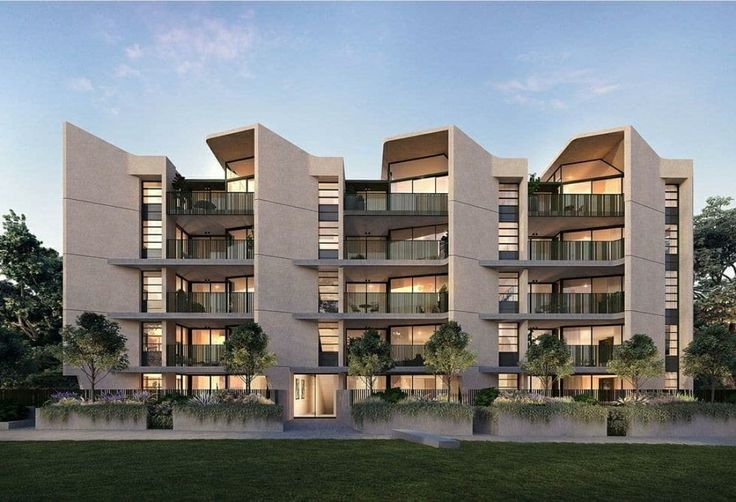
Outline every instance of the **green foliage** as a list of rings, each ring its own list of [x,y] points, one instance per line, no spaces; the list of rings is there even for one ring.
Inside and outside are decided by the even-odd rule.
[[[404,400],[397,403],[392,403],[379,399],[370,399],[352,405],[352,417],[356,424],[360,426],[366,421],[375,422],[389,422],[394,415],[415,416],[431,416],[458,422],[467,419],[472,419],[473,413],[473,408],[459,403],[424,400]]]
[[[571,355],[568,347],[565,341],[551,334],[546,334],[538,337],[530,345],[526,354],[526,359],[521,366],[527,373],[540,379],[545,391],[545,395],[549,395],[552,384],[555,379],[559,380],[572,374],[573,370]]]
[[[586,394],[578,394],[573,397],[574,402],[589,404],[593,405],[598,404],[598,400],[594,397],[592,395]]]
[[[644,334],[636,334],[615,349],[613,357],[608,364],[609,371],[631,382],[637,395],[645,379],[662,375],[664,371],[664,365],[663,360],[659,358],[656,346],[650,337]]]
[[[103,420],[108,422],[112,420],[132,420],[137,423],[140,420],[145,420],[147,412],[147,406],[143,403],[99,402],[88,404],[47,404],[40,408],[42,416],[48,420],[53,421],[61,421],[66,422],[71,415],[76,414],[82,416],[89,417],[92,421]]]
[[[28,408],[12,400],[0,400],[0,422],[19,420],[27,418],[29,412]]]
[[[626,436],[628,426],[626,418],[622,411],[623,407],[612,407],[608,409],[607,430],[607,436]]]
[[[228,337],[225,342],[223,362],[228,373],[239,375],[245,383],[246,391],[250,394],[252,379],[277,363],[276,355],[268,351],[269,338],[257,322],[249,321],[235,328]]]
[[[499,395],[498,389],[494,387],[482,389],[476,393],[474,400],[474,405],[483,407],[491,405],[496,399]]]
[[[542,182],[539,176],[536,175],[536,173],[532,173],[529,175],[528,186],[528,194],[530,195],[535,193],[539,188]]]
[[[378,392],[372,395],[390,403],[396,403],[407,398],[407,393],[403,391],[399,388],[390,388],[382,392]]]
[[[372,394],[376,374],[384,372],[393,367],[394,363],[391,354],[390,344],[382,339],[375,329],[369,329],[364,332],[363,336],[350,339],[348,346],[348,374],[351,376],[359,376]]]
[[[683,363],[684,373],[689,376],[703,380],[708,384],[711,390],[711,402],[714,401],[716,387],[722,385],[727,378],[736,372],[736,341],[724,325],[712,325],[697,334],[684,351]]]
[[[635,421],[641,423],[649,423],[653,422],[666,423],[689,422],[696,416],[702,416],[714,419],[723,420],[736,419],[736,408],[733,404],[721,403],[681,402],[676,402],[660,405],[654,404],[634,405],[613,407],[609,409],[622,419],[627,425]]]
[[[547,401],[542,404],[531,404],[525,403],[503,402],[496,401],[493,405],[487,408],[491,416],[495,418],[501,413],[505,413],[534,422],[544,422],[548,423],[552,418],[559,417],[568,418],[574,421],[587,423],[606,419],[608,415],[608,411],[605,407],[571,401],[556,400],[558,401]]]
[[[207,420],[226,421],[227,423],[236,422],[245,422],[256,419],[271,421],[278,421],[282,419],[283,415],[283,407],[275,404],[264,404],[257,402],[214,402],[206,404],[201,404],[191,401],[184,404],[175,404],[174,407],[175,412],[185,414],[197,418],[201,421]]]
[[[84,374],[89,379],[94,400],[94,393],[97,383],[101,380],[112,370],[118,370],[125,369],[128,365],[125,342],[125,337],[120,334],[120,327],[116,322],[108,320],[105,316],[90,312],[83,312],[76,321],[76,326],[66,326],[63,331],[64,349],[64,360],[71,366],[79,367]]]
[[[449,321],[441,326],[430,338],[425,345],[424,363],[427,368],[434,373],[442,377],[448,389],[447,399],[449,402],[452,392],[452,380],[476,362],[476,355],[467,349],[470,341],[470,336],[462,330],[461,326],[456,321]]]
[[[62,297],[62,261],[57,251],[46,247],[28,230],[25,215],[18,215],[11,210],[8,214],[3,216],[3,232],[0,236],[0,283],[0,323],[9,329],[18,331],[35,344],[55,343],[60,341]]]

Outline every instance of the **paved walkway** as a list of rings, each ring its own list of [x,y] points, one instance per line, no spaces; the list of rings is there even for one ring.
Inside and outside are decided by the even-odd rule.
[[[81,441],[104,440],[113,441],[136,440],[246,440],[267,439],[290,440],[318,440],[322,439],[359,440],[392,439],[387,435],[370,435],[361,433],[345,426],[338,426],[326,429],[317,429],[309,427],[288,427],[283,433],[192,432],[165,430],[125,431],[63,431],[37,430],[30,428],[0,431],[0,441]],[[564,437],[554,438],[503,437],[485,435],[474,435],[472,436],[455,436],[455,438],[464,441],[508,442],[521,443],[568,443],[591,444],[668,444],[691,445],[713,445],[736,446],[736,438],[675,438],[671,439],[651,438],[606,437],[600,438],[568,438]]]

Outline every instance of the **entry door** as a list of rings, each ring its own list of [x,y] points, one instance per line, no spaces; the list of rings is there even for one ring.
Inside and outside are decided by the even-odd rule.
[[[296,418],[335,418],[335,395],[339,379],[337,375],[310,375],[298,374],[293,376],[293,387],[292,391],[294,416]]]
[[[598,390],[599,394],[598,399],[600,401],[613,401],[614,393],[614,378],[599,378],[599,386]]]

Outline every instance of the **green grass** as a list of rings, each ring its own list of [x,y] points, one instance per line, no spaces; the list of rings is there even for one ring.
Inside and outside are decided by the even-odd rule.
[[[256,441],[228,441],[0,442],[0,499],[6,500],[291,500],[587,500],[732,500],[736,489],[736,447],[657,445],[463,443],[459,450],[439,450],[398,441],[268,441]]]

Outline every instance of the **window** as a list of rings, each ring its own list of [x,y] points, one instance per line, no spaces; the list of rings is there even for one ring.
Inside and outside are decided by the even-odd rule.
[[[146,366],[162,366],[162,326],[160,322],[154,323],[142,323],[141,332],[142,330],[142,356],[141,365]]]
[[[163,312],[164,308],[161,271],[142,271],[142,312]]]
[[[665,271],[665,309],[678,309],[678,271]]]
[[[499,259],[518,259],[519,239],[519,226],[518,222],[499,222],[499,234],[498,238],[499,250]]]
[[[319,259],[334,259],[338,258],[339,252],[339,223],[336,221],[319,221],[319,237],[318,241],[319,247]]]
[[[511,313],[518,312],[519,290],[519,275],[515,272],[504,272],[498,274],[498,290],[499,312],[502,313]]]
[[[338,366],[338,361],[339,343],[338,322],[318,322],[319,349],[319,366]]]
[[[518,324],[516,323],[499,323],[498,328],[498,348],[499,352],[518,352],[519,347]]]
[[[319,313],[338,313],[338,308],[339,293],[338,288],[338,272],[329,270],[319,270],[318,275]]]
[[[160,181],[145,181],[142,183],[143,199],[143,204],[162,204],[162,187]]]
[[[678,225],[674,224],[666,224],[665,227],[665,253],[668,254],[674,255],[678,254]]]
[[[517,184],[499,183],[499,222],[518,222],[519,190],[519,185]]]
[[[390,328],[391,336],[390,341],[392,346],[402,345],[413,346],[424,346],[437,329],[439,329],[440,325],[422,325],[418,326],[395,326]]]
[[[150,257],[159,258],[163,255],[161,254],[162,246],[162,187],[160,181],[142,181],[142,188],[142,257],[146,258]]]
[[[145,390],[158,390],[163,388],[163,379],[162,374],[158,373],[144,373],[142,376],[142,388]]]
[[[320,259],[335,259],[339,257],[339,214],[338,210],[339,194],[339,184],[335,181],[324,181],[320,180],[318,184],[318,204],[319,234],[318,238],[319,256]]]
[[[514,390],[518,389],[518,374],[506,374],[500,373],[498,376],[498,386],[499,390]]]
[[[395,181],[391,181],[391,193],[448,193],[448,177],[446,174],[441,176],[433,176]]]
[[[665,389],[674,390],[678,388],[678,372],[666,372],[664,382]]]
[[[678,341],[679,329],[678,325],[665,325],[665,356],[678,356]]]

